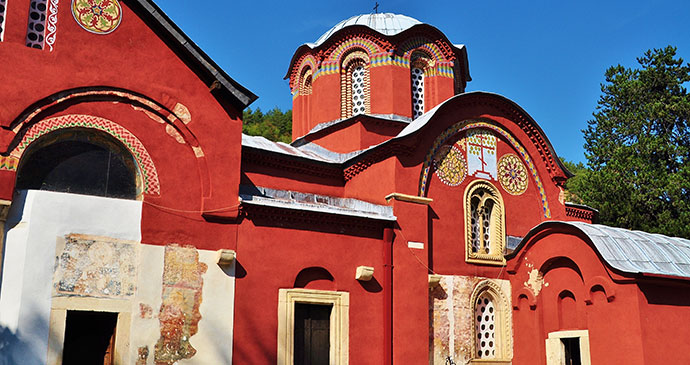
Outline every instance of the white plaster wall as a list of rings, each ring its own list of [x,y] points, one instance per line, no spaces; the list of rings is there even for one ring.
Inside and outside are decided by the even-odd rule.
[[[209,266],[203,276],[202,302],[199,309],[201,316],[198,326],[198,333],[190,337],[190,342],[197,351],[191,359],[178,360],[177,364],[232,364],[235,276],[235,264],[223,268],[216,264],[216,251],[198,250],[199,260]],[[161,336],[158,316],[162,300],[162,282],[165,246],[142,245],[140,261],[147,264],[140,266],[137,292],[134,305],[131,331],[129,357],[131,365],[136,362],[139,347],[147,346],[149,351],[148,364],[154,364],[155,344]],[[149,319],[141,315],[141,304],[150,306],[154,312]]]
[[[192,359],[179,361],[179,365],[190,364],[232,364],[234,305],[235,281],[235,261],[231,266],[221,267],[216,262],[216,252],[212,251],[199,250],[200,260],[208,265],[207,273],[203,275],[204,284],[202,293],[203,300],[200,306],[201,319],[199,323],[199,333],[189,340],[197,350],[197,354]]]
[[[0,364],[45,364],[48,345],[52,284],[57,238],[73,233],[103,236],[139,242],[141,238],[141,201],[127,200],[43,191],[19,191],[13,200],[6,226],[6,236],[2,283],[0,287]]]

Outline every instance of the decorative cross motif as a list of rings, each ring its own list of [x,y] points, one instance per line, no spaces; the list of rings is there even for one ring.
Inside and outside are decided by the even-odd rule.
[[[496,179],[496,138],[491,132],[485,131],[472,131],[468,133],[467,143],[468,159],[469,175],[487,179]]]
[[[377,2],[376,1],[374,8],[373,8],[375,11],[375,13],[379,13],[378,12],[379,3]]]

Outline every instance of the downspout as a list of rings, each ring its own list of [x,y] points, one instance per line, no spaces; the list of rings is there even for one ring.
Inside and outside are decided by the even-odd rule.
[[[393,265],[392,266],[394,232],[393,228],[384,228],[383,237],[384,245],[383,249],[384,271],[383,315],[384,315],[383,321],[384,333],[383,339],[384,359],[384,364],[392,364],[393,345],[392,341],[393,333],[393,279],[392,275]]]

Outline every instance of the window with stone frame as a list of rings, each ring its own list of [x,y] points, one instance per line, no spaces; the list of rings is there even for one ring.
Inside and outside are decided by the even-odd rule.
[[[465,192],[465,207],[466,235],[465,240],[466,262],[500,265],[505,264],[504,252],[505,244],[505,217],[503,201],[499,192],[490,182],[483,180],[477,180],[469,184]]]
[[[474,314],[473,318],[474,326],[472,363],[510,363],[512,356],[512,346],[511,335],[512,331],[510,305],[499,284],[495,281],[487,279],[480,282],[476,285],[471,297]]]
[[[345,56],[341,65],[341,118],[347,118],[356,115],[370,113],[370,102],[369,57],[366,52],[359,50],[354,50]]]

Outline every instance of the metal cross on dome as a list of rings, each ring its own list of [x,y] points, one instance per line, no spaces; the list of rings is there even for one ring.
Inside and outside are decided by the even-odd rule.
[[[373,9],[375,10],[375,13],[379,13],[378,12],[379,3],[377,2],[375,2],[375,5]]]

